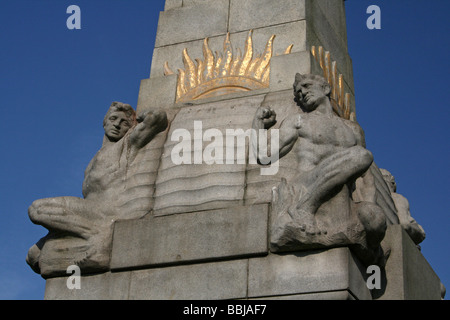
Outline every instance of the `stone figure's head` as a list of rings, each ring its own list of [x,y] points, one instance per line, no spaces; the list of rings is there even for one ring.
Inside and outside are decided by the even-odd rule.
[[[387,184],[391,192],[392,193],[396,192],[397,187],[396,184],[395,179],[392,174],[388,171],[384,169],[380,169],[380,171],[382,174],[384,180]]]
[[[331,87],[327,81],[323,77],[316,75],[310,74],[304,75],[297,73],[295,77],[295,81],[293,86],[294,90],[294,94],[296,102],[307,111],[313,111],[327,99],[329,100],[331,92]]]
[[[103,121],[103,125],[105,132],[106,137],[112,142],[116,142],[123,138],[129,129],[135,124],[136,118],[136,114],[134,110],[130,105],[118,102],[113,102],[107,112]]]

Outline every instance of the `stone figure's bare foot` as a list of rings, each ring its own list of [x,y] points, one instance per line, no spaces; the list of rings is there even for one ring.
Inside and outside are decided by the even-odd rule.
[[[306,233],[308,235],[316,235],[327,234],[326,230],[320,230],[316,222],[315,215],[302,209],[298,209],[296,205],[295,207],[289,208],[288,212],[291,217],[293,221],[299,225],[301,231]]]

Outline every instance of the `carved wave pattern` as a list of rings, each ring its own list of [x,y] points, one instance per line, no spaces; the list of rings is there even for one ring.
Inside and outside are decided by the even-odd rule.
[[[255,97],[223,102],[183,108],[177,115],[171,125],[169,132],[169,138],[165,144],[155,188],[154,215],[163,215],[221,208],[243,204],[244,198],[248,151],[248,142],[244,149],[237,149],[237,142],[234,151],[235,155],[234,164],[183,164],[178,165],[173,162],[171,154],[173,147],[180,142],[169,140],[175,129],[186,129],[194,138],[194,121],[202,119],[203,132],[211,128],[218,129],[222,134],[224,141],[224,155],[226,155],[225,148],[226,129],[243,129],[250,128],[254,115],[264,96]],[[203,141],[201,150],[196,150],[202,152],[211,142]],[[245,164],[238,164],[236,155],[239,155]],[[192,147],[190,155],[193,162],[195,149]]]
[[[129,166],[127,170],[127,175],[123,191],[119,194],[118,201],[118,205],[122,217],[126,218],[141,217],[148,213],[152,209],[154,202],[154,192],[155,184],[163,148],[161,148],[166,138],[166,133],[161,133],[145,147],[138,154],[134,160]]]

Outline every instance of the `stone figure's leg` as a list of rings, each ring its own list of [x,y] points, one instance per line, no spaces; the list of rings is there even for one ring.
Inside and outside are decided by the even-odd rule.
[[[30,248],[27,254],[26,260],[27,264],[31,267],[34,272],[39,273],[40,273],[39,261],[41,250],[45,242],[49,236],[48,234],[46,237],[42,238],[35,244]]]
[[[366,237],[367,245],[371,248],[378,248],[379,244],[384,238],[387,226],[386,218],[384,213],[382,209],[377,204],[368,202],[359,202],[354,205],[358,216],[360,221],[363,225],[366,233]]]
[[[304,181],[300,181],[303,191],[296,207],[307,212],[315,213],[323,202],[325,198],[329,197],[334,190],[341,187],[350,181],[355,179],[364,173],[370,166],[373,160],[372,154],[367,150],[358,146],[356,146],[337,153],[325,159],[314,169],[307,174]]]
[[[86,239],[95,234],[97,229],[96,227],[98,219],[95,215],[96,214],[95,207],[88,201],[80,198],[72,197],[60,197],[56,198],[50,198],[37,200],[33,202],[28,211],[30,219],[33,223],[41,225],[49,230],[53,230],[67,232]]]
[[[312,234],[321,232],[316,225],[314,215],[327,198],[331,196],[335,190],[337,190],[350,181],[363,174],[370,166],[373,160],[372,154],[367,150],[359,146],[355,146],[335,154],[325,159],[315,168],[309,172],[302,174],[301,181],[298,181],[299,185],[296,208],[290,208],[289,213],[294,220],[298,221],[306,232]]]

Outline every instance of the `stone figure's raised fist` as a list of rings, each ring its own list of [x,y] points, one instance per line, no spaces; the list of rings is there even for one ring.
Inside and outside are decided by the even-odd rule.
[[[273,126],[276,122],[276,114],[274,110],[273,110],[269,107],[261,107],[257,109],[256,117],[261,120],[262,120],[265,129],[267,129]]]
[[[165,112],[161,110],[149,110],[140,114],[138,118],[137,117],[137,122],[140,123],[145,121],[146,124],[150,126],[160,126],[165,127],[167,122],[167,117],[166,112]]]

